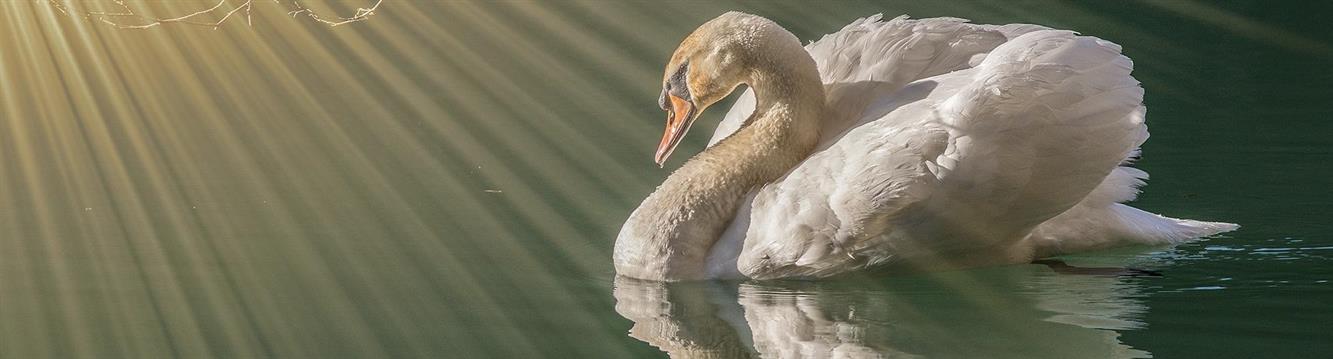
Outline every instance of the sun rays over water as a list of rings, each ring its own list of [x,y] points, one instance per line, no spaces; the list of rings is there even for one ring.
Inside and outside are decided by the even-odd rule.
[[[771,17],[807,41],[869,14],[964,17],[987,23],[1032,22],[1081,31],[1124,43],[1147,90],[1153,136],[1145,163],[1156,176],[1144,201],[1160,210],[1175,205],[1177,194],[1192,187],[1227,188],[1222,170],[1201,165],[1199,152],[1239,143],[1318,152],[1310,158],[1327,159],[1325,121],[1318,109],[1292,107],[1278,114],[1299,126],[1281,136],[1243,126],[1224,127],[1198,139],[1199,118],[1238,122],[1254,113],[1224,113],[1212,104],[1223,102],[1273,107],[1278,100],[1307,104],[1327,100],[1329,75],[1298,71],[1333,59],[1329,36],[1307,31],[1311,25],[1287,23],[1199,1],[1145,1],[1152,12],[1141,19],[1129,5],[1028,2],[1013,4],[847,2],[814,8],[807,2],[435,1],[384,0],[366,20],[335,27],[288,13],[287,2],[255,1],[250,24],[233,18],[215,27],[167,23],[148,29],[119,29],[39,1],[0,0],[0,357],[639,357],[660,352],[625,334],[635,323],[616,314],[609,252],[616,232],[632,208],[668,173],[651,163],[664,116],[655,103],[667,55],[693,27],[727,10],[744,10]],[[932,315],[915,292],[808,291],[805,287],[727,284],[732,292],[689,297],[682,310],[720,300],[739,313],[788,310],[812,302],[829,327],[869,328],[900,344],[923,339],[883,334],[894,320]],[[1115,327],[1076,332],[1139,356],[1116,330],[1140,330],[1148,300],[1138,300],[1143,288],[1105,280],[1085,291],[1124,316],[1088,314],[1042,295],[994,295],[1051,279],[1038,274],[986,286],[964,274],[920,285],[958,295],[944,302],[970,311],[1010,297],[1034,323],[1060,330],[1046,314],[1083,326],[1088,319]],[[152,17],[179,16],[218,4],[214,0],[128,1]],[[377,1],[302,1],[322,13],[349,16]],[[1221,219],[1224,206],[1201,199],[1169,213]],[[710,129],[696,129],[676,157],[702,149]],[[1242,81],[1279,88],[1267,99],[1261,91],[1223,88]],[[110,0],[74,0],[75,9],[109,9]],[[848,309],[887,301],[907,304],[853,314]],[[723,103],[699,121],[713,125],[729,104]],[[1324,179],[1327,171],[1311,166],[1306,175]],[[1184,23],[1178,33],[1163,30],[1170,21]],[[1012,322],[994,320],[995,327],[1017,330]],[[1281,213],[1280,202],[1255,205]],[[1246,72],[1257,67],[1272,71],[1261,77]],[[1259,164],[1269,174],[1287,167]]]

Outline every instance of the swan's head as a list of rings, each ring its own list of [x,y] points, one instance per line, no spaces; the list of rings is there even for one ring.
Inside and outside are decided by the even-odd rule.
[[[655,155],[655,162],[661,166],[678,145],[699,114],[709,106],[727,96],[740,84],[750,82],[753,68],[761,61],[772,62],[768,57],[786,57],[780,51],[801,51],[800,55],[808,58],[796,37],[770,20],[758,16],[737,12],[729,12],[705,23],[684,39],[675,51],[666,67],[659,104],[667,113],[666,128]]]

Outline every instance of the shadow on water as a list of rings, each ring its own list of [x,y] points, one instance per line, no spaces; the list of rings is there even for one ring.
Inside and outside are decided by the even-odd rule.
[[[629,335],[678,358],[715,357],[1048,357],[1057,358],[1080,357],[1093,353],[1116,358],[1152,357],[1150,353],[1120,342],[1121,332],[1143,328],[1141,318],[1148,309],[1141,298],[1140,278],[1060,274],[1038,264],[981,270],[886,278],[857,277],[825,282],[725,282],[665,283],[616,278],[614,292],[617,313],[634,322]]]

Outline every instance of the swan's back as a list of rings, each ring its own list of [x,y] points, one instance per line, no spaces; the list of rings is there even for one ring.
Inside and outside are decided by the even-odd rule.
[[[819,277],[879,264],[923,265],[949,267],[1022,262],[1037,256],[1108,246],[1124,241],[1155,242],[1208,235],[1229,227],[1163,218],[1158,223],[1117,202],[1131,199],[1144,174],[1123,165],[1147,137],[1142,102],[1143,90],[1131,75],[1132,61],[1120,54],[1120,46],[1100,39],[1032,25],[976,26],[955,18],[912,20],[901,17],[885,22],[873,17],[858,21],[808,46],[829,89],[822,148],[778,181],[759,189],[734,226],[728,229],[710,257],[710,263],[734,263],[740,274],[754,278]],[[735,130],[753,109],[753,96],[747,92],[727,116],[714,141]],[[1086,223],[1111,223],[1097,233],[1078,233],[1095,238],[1085,243],[1069,237]]]

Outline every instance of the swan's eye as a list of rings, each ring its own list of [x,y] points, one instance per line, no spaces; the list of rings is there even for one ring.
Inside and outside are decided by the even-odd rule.
[[[667,81],[664,87],[664,91],[666,94],[673,95],[680,98],[688,100],[691,99],[686,81],[686,77],[688,72],[688,62],[684,62],[680,66]]]
[[[688,66],[688,62],[682,64],[664,84],[662,92],[659,97],[659,107],[668,112],[672,112],[672,106],[667,96],[675,96],[687,100],[691,99],[688,88],[685,84],[685,79]]]

